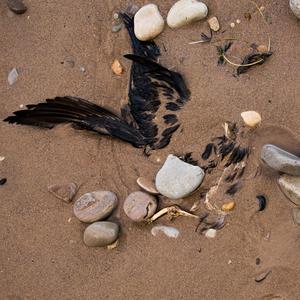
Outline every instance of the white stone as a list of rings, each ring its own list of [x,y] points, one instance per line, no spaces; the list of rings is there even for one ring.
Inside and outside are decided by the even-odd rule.
[[[161,15],[157,6],[158,5],[152,4],[148,4],[139,9],[137,13],[135,14],[134,19],[134,31],[137,38],[142,41],[152,40],[162,32],[164,28],[164,21]]]
[[[9,72],[8,77],[8,81],[9,85],[13,85],[16,81],[18,77],[18,72],[16,68],[14,68]]]
[[[250,127],[255,127],[260,124],[262,119],[260,115],[260,114],[255,111],[246,111],[241,113],[241,117],[242,117],[245,124]]]
[[[151,233],[153,236],[157,236],[160,232],[164,233],[167,237],[173,238],[177,238],[179,236],[179,232],[178,229],[175,228],[170,226],[156,226],[151,229]]]
[[[295,16],[300,19],[300,0],[290,0],[289,5],[290,3],[290,7]]]
[[[162,167],[157,174],[155,183],[158,191],[163,195],[171,199],[179,199],[185,197],[189,195],[196,189],[197,189],[202,182],[205,174],[203,170],[199,167],[184,162],[177,157],[173,155],[168,155],[167,159]]]
[[[300,206],[300,177],[286,175],[282,175],[279,179],[278,182],[280,186],[282,191],[286,196],[291,201],[295,204],[299,206]]]
[[[178,28],[183,26],[200,20],[205,18],[208,14],[208,10],[207,6],[203,3],[196,0],[180,0],[173,5],[170,10],[167,17],[167,24],[172,28]]]
[[[214,229],[209,229],[205,232],[205,236],[208,238],[215,238],[217,233],[218,232]]]
[[[220,25],[218,20],[217,17],[213,17],[209,19],[208,22],[209,25],[212,30],[216,32],[220,29]]]

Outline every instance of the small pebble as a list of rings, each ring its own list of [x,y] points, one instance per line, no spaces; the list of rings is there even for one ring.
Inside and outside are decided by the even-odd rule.
[[[256,265],[260,265],[261,261],[261,260],[258,256],[256,259]]]
[[[137,184],[145,191],[151,194],[158,195],[159,193],[156,188],[155,185],[154,181],[151,180],[147,178],[143,177],[139,177],[137,180]]]
[[[114,13],[113,15],[113,19],[116,20],[120,19],[119,18],[119,13]]]
[[[255,111],[246,111],[241,113],[241,116],[245,124],[250,127],[255,127],[259,125],[261,123],[262,119],[260,115],[260,114]]]
[[[19,107],[20,108],[24,108],[25,107],[24,104],[20,104]]]
[[[77,192],[77,186],[75,183],[71,182],[72,183],[64,184],[57,184],[48,186],[48,191],[54,195],[56,197],[68,203],[71,202]]]
[[[0,156],[0,162],[4,161],[5,159],[5,157],[4,156]]]
[[[14,68],[9,72],[8,77],[8,81],[9,85],[13,85],[16,81],[18,77],[18,72],[16,68]]]
[[[24,4],[22,0],[7,0],[7,4],[10,10],[16,14],[22,14],[26,12],[27,11],[27,7]]]
[[[179,236],[179,232],[178,229],[175,228],[170,226],[156,226],[151,229],[151,233],[153,236],[157,236],[160,232],[164,233],[167,237],[173,238],[177,238]]]
[[[235,23],[233,21],[230,25],[231,28],[234,28],[235,27]]]
[[[158,8],[157,5],[153,4],[147,4],[138,10],[134,17],[134,31],[137,38],[142,41],[146,41],[154,39],[157,36],[163,31],[164,27],[164,20],[160,13]]]
[[[94,192],[90,192],[85,194],[75,201],[73,209],[75,215],[80,221],[90,223],[100,220],[104,219],[110,215],[117,205],[118,201],[117,196],[113,193],[109,191],[98,191]]]
[[[292,211],[293,220],[295,224],[300,225],[300,208],[296,207],[297,208],[293,208]]]
[[[117,75],[119,76],[122,75],[123,71],[123,69],[119,61],[120,60],[115,59],[111,67],[112,71]]]
[[[235,207],[235,202],[233,201],[229,201],[231,202],[225,203],[222,205],[222,209],[224,212],[228,212],[233,210]]]
[[[86,71],[85,67],[81,66],[80,65],[79,70],[83,73],[87,72]]]
[[[208,12],[208,9],[206,5],[202,2],[201,2],[194,0],[179,0],[173,5],[168,13],[167,20],[169,27],[174,28],[179,28],[185,25],[187,25],[203,19],[207,16]]]
[[[208,238],[215,238],[217,233],[217,230],[213,229],[209,229],[205,232],[205,236]]]
[[[262,147],[261,154],[261,160],[267,165],[271,168],[279,172],[294,176],[300,176],[300,158],[274,145],[270,144],[267,144]],[[282,180],[279,180],[279,184],[283,184],[286,182],[288,187],[292,182],[292,185],[298,185],[298,180],[294,181],[292,177],[291,178],[283,177]]]
[[[261,282],[266,279],[269,274],[271,273],[271,269],[268,270],[262,273],[255,277],[255,281],[258,283]]]
[[[113,33],[117,33],[118,32],[122,29],[123,25],[121,22],[120,24],[116,24],[112,26],[112,31]]]
[[[239,20],[238,18],[236,21],[237,24],[240,24],[241,22],[240,18]]]
[[[177,157],[173,155],[169,155],[166,160],[164,164],[157,174],[155,182],[157,190],[163,195],[171,199],[178,199],[183,198],[189,195],[199,187],[203,180],[205,175],[204,171],[200,167],[192,165],[182,161]]]
[[[232,264],[232,260],[229,260],[228,263],[228,265],[231,265]]]
[[[130,194],[125,200],[123,207],[125,213],[132,221],[137,222],[141,222],[146,220],[152,216],[156,212],[157,206],[157,200],[152,196],[148,194],[143,192],[138,191]]]
[[[209,19],[208,22],[209,25],[212,30],[216,32],[220,29],[220,25],[218,20],[217,17],[213,17]]]
[[[90,247],[102,247],[110,245],[116,241],[118,237],[119,231],[119,225],[115,223],[111,222],[103,221],[101,222],[96,222],[88,226],[85,230],[83,239],[85,244]]]
[[[260,45],[257,47],[257,51],[260,52],[268,52],[268,47],[265,45]]]

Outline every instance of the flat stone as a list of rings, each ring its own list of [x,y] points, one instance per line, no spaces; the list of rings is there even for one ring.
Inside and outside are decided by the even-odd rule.
[[[111,222],[103,221],[101,222],[96,222],[88,226],[85,230],[83,239],[85,244],[90,247],[102,247],[110,245],[116,241],[118,237],[119,233],[119,225],[115,223]]]
[[[180,0],[175,3],[171,8],[168,14],[167,19],[167,24],[172,28],[179,28],[183,26],[200,20],[205,18],[206,17],[208,13],[208,9],[206,5],[202,2],[200,2],[196,0]]]
[[[137,222],[141,222],[146,220],[152,216],[156,212],[157,206],[157,202],[156,198],[149,194],[139,191],[130,194],[125,200],[123,207],[125,213],[132,221]]]
[[[291,176],[287,175],[282,175],[279,179],[278,181],[279,185],[280,186],[282,191],[286,196],[291,201],[295,204],[300,206],[300,177]]]
[[[218,20],[217,17],[213,17],[209,19],[208,22],[209,25],[212,30],[216,32],[220,29],[220,25]]]
[[[159,226],[154,226],[151,230],[151,234],[154,236],[156,236],[161,232],[167,236],[167,237],[172,238],[177,238],[179,235],[179,231],[175,227],[167,226],[157,225]]]
[[[139,177],[137,180],[137,184],[145,191],[151,194],[158,195],[159,193],[156,188],[155,186],[155,182],[147,178],[143,177]]]
[[[16,14],[22,14],[26,12],[27,11],[27,7],[24,4],[22,0],[7,0],[7,4],[10,10],[14,12]]]
[[[295,176],[300,176],[300,158],[274,145],[268,144],[263,146],[261,153],[261,158],[264,163],[273,169],[280,172]]]
[[[109,216],[117,205],[118,201],[117,196],[113,193],[109,191],[97,191],[95,192],[91,192],[85,194],[75,201],[73,209],[75,215],[80,221],[89,223],[104,219]]]
[[[157,6],[158,5],[152,4],[147,4],[138,10],[134,17],[134,31],[137,38],[142,41],[152,40],[162,32],[164,28],[164,20],[161,15]]]
[[[254,127],[258,126],[261,122],[262,118],[261,118],[260,114],[255,111],[246,111],[241,113],[241,117],[242,117],[245,124],[250,127]]]
[[[300,19],[300,0],[290,0],[289,3],[291,9],[295,16],[299,19]]]
[[[71,182],[72,183],[64,184],[57,184],[48,186],[48,191],[56,197],[68,203],[71,202],[77,192],[77,186],[75,183]]]
[[[9,85],[13,85],[17,80],[18,76],[18,72],[16,68],[14,68],[9,72],[8,77],[8,81]]]
[[[173,155],[168,155],[167,159],[162,167],[159,171],[156,176],[156,182],[155,180],[157,190],[163,195],[171,199],[178,199],[183,198],[191,194],[195,190],[199,187],[203,180],[205,175],[204,171],[199,167],[184,162],[177,157]]]
[[[295,224],[300,225],[300,208],[297,207],[292,209],[292,214],[293,220]]]

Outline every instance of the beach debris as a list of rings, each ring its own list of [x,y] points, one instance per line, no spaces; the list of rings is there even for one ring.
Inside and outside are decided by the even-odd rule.
[[[100,222],[96,222],[90,225],[85,229],[83,239],[86,246],[91,247],[102,247],[110,245],[116,241],[118,237],[119,233],[119,225],[115,223],[106,221],[102,221]]]
[[[177,238],[179,235],[179,230],[174,227],[169,226],[165,226],[157,225],[159,226],[155,226],[151,229],[151,233],[153,236],[157,236],[160,232],[164,233],[167,237],[172,238]]]
[[[295,204],[299,206],[300,206],[300,177],[286,175],[282,175],[278,180],[279,185],[281,189],[281,190],[287,198]]]
[[[295,224],[300,225],[300,208],[298,207],[296,207],[292,209],[292,214],[293,220]]]
[[[7,179],[5,178],[0,178],[0,186],[5,184],[7,181]]]
[[[165,215],[167,215],[169,219],[172,219],[180,216],[189,217],[196,219],[199,219],[199,216],[195,215],[194,215],[183,210],[178,206],[176,205],[172,206],[170,206],[162,209],[153,215],[148,221],[150,223],[154,222],[155,221],[159,218]]]
[[[123,25],[122,23],[120,23],[112,25],[112,31],[113,33],[117,33],[118,32],[122,29]]]
[[[297,18],[300,19],[300,0],[289,0],[289,4],[292,11]]]
[[[75,183],[71,182],[72,183],[63,184],[59,184],[49,185],[48,187],[48,191],[56,197],[68,203],[71,202],[77,192],[77,186]]]
[[[256,198],[257,198],[259,207],[258,212],[263,211],[266,207],[267,201],[265,196],[263,195],[257,195]]]
[[[237,76],[239,76],[241,74],[245,73],[251,68],[256,65],[260,65],[264,63],[267,59],[269,57],[273,54],[271,51],[267,51],[267,52],[256,53],[252,53],[245,56],[241,63],[238,67],[236,71]]]
[[[270,144],[267,144],[262,147],[261,154],[261,159],[266,165],[275,170],[279,172],[280,172],[294,176],[300,176],[300,157],[298,157],[274,145]]]
[[[261,122],[262,119],[259,113],[255,111],[246,111],[241,113],[241,116],[245,124],[250,127],[254,127],[258,126]]]
[[[225,203],[222,205],[222,209],[224,212],[228,212],[232,211],[235,207],[235,205],[236,205],[234,201],[230,201],[230,202]]]
[[[162,32],[164,28],[164,20],[160,13],[159,9],[158,9],[157,5],[153,4],[147,4],[139,9],[136,13],[134,17],[134,32],[136,37],[141,41],[146,41],[151,40],[158,36]]]
[[[204,151],[201,156],[203,160],[206,160],[211,156],[213,149],[216,153],[216,146],[212,143],[208,143],[210,144],[207,144]]]
[[[245,14],[244,12],[244,18],[248,21],[250,21],[252,17],[251,13],[250,12],[246,12]]]
[[[182,161],[195,166],[198,166],[198,161],[193,159],[192,154],[192,152],[190,152],[180,155],[176,156],[181,160],[182,160]]]
[[[112,66],[111,67],[112,71],[117,75],[119,76],[123,74],[123,68],[120,63],[118,59],[115,59],[113,62]]]
[[[107,245],[107,250],[113,250],[117,248],[119,244],[119,239],[116,240],[116,241],[109,245]]]
[[[17,80],[18,76],[18,72],[16,68],[14,68],[9,72],[8,77],[8,81],[9,85],[13,85]]]
[[[217,46],[218,60],[217,64],[220,65],[226,64],[225,63],[225,61],[228,61],[227,57],[225,56],[226,52],[230,49],[233,43],[233,42],[228,41],[222,46]]]
[[[211,17],[208,21],[209,26],[211,29],[212,30],[216,32],[220,29],[220,25],[217,17],[213,16],[215,17]]]
[[[208,35],[202,32],[201,35],[201,39],[197,41],[194,41],[188,43],[191,45],[202,43],[209,42],[211,41],[213,36],[212,34],[212,30],[210,28],[210,34]]]
[[[139,191],[130,194],[125,200],[123,207],[125,213],[132,221],[136,222],[140,222],[148,220],[149,218],[153,216],[156,211],[157,207],[157,201],[155,197],[146,193]]]
[[[137,183],[141,189],[142,188],[145,191],[149,193],[154,195],[158,195],[159,193],[156,188],[155,186],[155,182],[145,177],[140,177],[137,179]]]
[[[203,19],[207,16],[208,12],[208,9],[206,5],[202,2],[201,2],[194,0],[179,0],[172,6],[168,13],[167,20],[167,24],[172,28],[179,28],[181,27]]]
[[[189,164],[184,162],[177,157],[173,155],[168,155],[167,159],[162,167],[157,174],[155,182],[157,190],[163,195],[171,199],[178,199],[183,198],[191,194],[195,190],[197,189],[202,182],[204,178],[205,173],[200,167]]]
[[[231,196],[235,194],[238,190],[240,187],[241,186],[239,182],[236,183],[232,185],[226,190],[226,194],[231,195]]]
[[[225,217],[224,213],[222,211],[223,214],[218,215],[213,221],[209,221],[208,219],[209,215],[208,213],[204,213],[203,215],[199,217],[199,222],[195,230],[196,232],[199,231],[200,231],[201,234],[204,234],[207,230],[211,229],[218,230],[222,229],[225,225]]]
[[[258,283],[264,281],[271,272],[271,269],[269,269],[261,273],[255,277],[255,281]]]
[[[26,6],[23,2],[22,0],[7,0],[7,4],[10,10],[16,14],[22,14],[26,12],[27,11],[27,7]]]
[[[217,230],[215,229],[209,229],[205,232],[205,236],[208,238],[215,238],[217,233]]]
[[[255,261],[256,266],[257,265],[260,265],[261,261],[261,260],[258,256]]]
[[[80,72],[85,73],[86,71],[86,70],[84,66],[80,66],[79,68]]]
[[[135,4],[129,4],[126,10],[126,13],[130,15],[130,16],[134,16],[137,12],[139,10],[139,6],[138,6]]]
[[[102,220],[109,216],[116,207],[118,203],[117,196],[112,192],[108,191],[104,191],[100,191],[90,192],[83,195],[75,201],[73,209],[74,214],[79,220],[83,222],[90,223],[100,220]]]

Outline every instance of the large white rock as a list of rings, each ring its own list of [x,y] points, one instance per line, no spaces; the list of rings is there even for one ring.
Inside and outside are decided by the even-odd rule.
[[[180,0],[173,5],[170,10],[167,17],[167,24],[172,28],[178,28],[183,26],[205,18],[208,14],[208,10],[207,6],[203,3],[196,0]]]
[[[148,4],[139,9],[137,13],[135,14],[134,19],[134,31],[137,38],[142,41],[152,40],[162,32],[164,28],[164,21],[161,15],[157,6],[158,5],[152,4]]]
[[[179,199],[187,196],[193,192],[202,183],[205,173],[200,167],[189,164],[184,162],[175,156],[170,154],[162,167],[159,171],[156,176],[156,187],[159,192],[163,195],[171,199]]]
[[[285,175],[284,175],[279,178],[278,182],[280,186],[282,191],[288,198],[291,201],[297,205],[300,206],[300,177]]]
[[[300,0],[290,0],[289,5],[290,3],[290,7],[296,17],[300,19]]]

